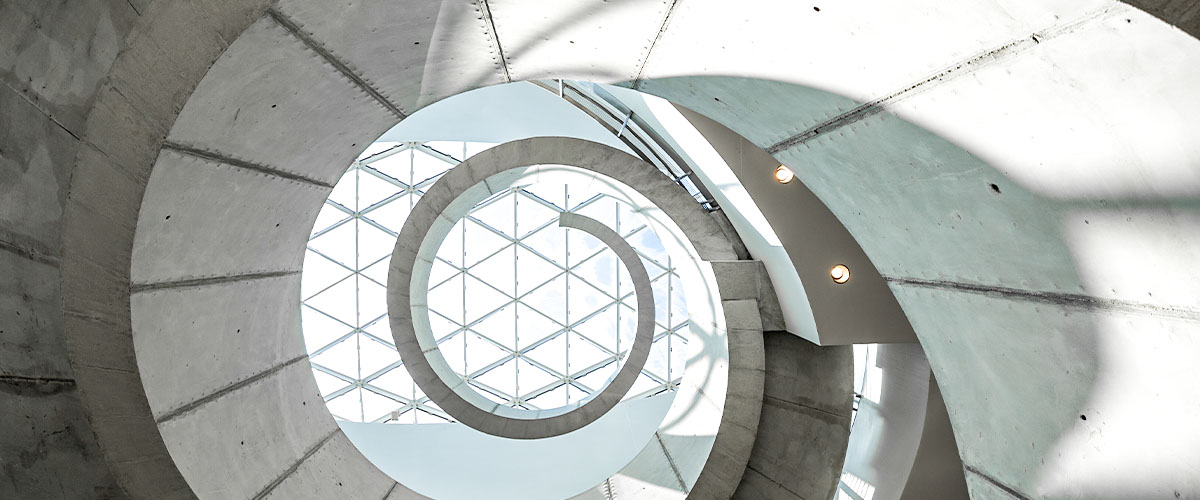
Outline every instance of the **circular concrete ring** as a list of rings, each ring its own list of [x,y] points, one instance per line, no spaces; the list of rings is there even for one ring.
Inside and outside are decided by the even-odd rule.
[[[518,410],[489,400],[473,390],[462,377],[453,372],[441,354],[429,325],[425,300],[427,294],[429,273],[436,250],[458,219],[464,216],[471,207],[491,194],[490,182],[471,183],[457,182],[466,169],[461,165],[442,178],[416,205],[400,232],[390,265],[388,300],[392,332],[403,363],[416,383],[434,403],[463,424],[488,434],[514,439],[536,439],[566,434],[590,424],[615,407],[634,384],[648,358],[653,342],[655,305],[649,275],[633,247],[617,233],[599,221],[586,216],[564,212],[560,214],[559,227],[579,229],[592,235],[611,248],[627,269],[633,282],[638,311],[635,338],[624,364],[604,389],[582,403],[541,411]],[[437,189],[442,185],[459,187],[448,192]],[[415,246],[420,248],[417,252],[404,251]],[[502,181],[494,175],[490,179]]]

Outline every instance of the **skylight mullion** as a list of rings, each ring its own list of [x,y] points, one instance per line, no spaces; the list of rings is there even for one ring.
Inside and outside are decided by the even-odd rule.
[[[413,188],[411,185],[401,180],[394,178],[391,176],[376,169],[368,164],[365,164],[360,167],[360,171],[364,171],[376,178],[399,188],[403,191]],[[376,206],[385,202],[381,202],[371,206]]]
[[[531,364],[553,376],[559,379],[565,379],[568,375],[561,373],[558,371],[541,363],[536,360],[523,355],[519,356],[525,361]]]
[[[544,394],[567,384],[567,382],[561,379],[559,380],[548,384],[521,396],[520,395],[520,400],[527,403],[530,400],[535,399]]]
[[[345,224],[349,221],[353,220],[354,216],[354,212],[346,212],[347,209],[331,201],[327,201],[327,204],[334,206],[338,210],[343,212],[346,217],[331,225],[317,232],[310,234],[308,241],[310,242]]]
[[[326,367],[315,362],[311,362],[313,369],[334,377],[347,383],[352,385],[358,382],[354,378]]]
[[[355,272],[351,270],[351,274],[344,277],[303,299],[302,298],[302,302],[306,302],[312,299],[318,295],[341,283],[354,276]],[[346,267],[342,266],[344,268]]]
[[[359,159],[355,163],[370,165],[370,164],[411,148],[413,146],[409,143],[402,143],[388,149],[375,153],[367,157]]]
[[[327,395],[323,395],[323,400],[327,402],[338,397],[346,394],[359,387],[356,384],[352,383],[351,384],[336,391]],[[360,410],[361,413],[361,407]]]
[[[338,344],[346,340],[359,331],[356,329],[352,329],[351,331],[330,342],[309,354],[310,359],[319,355],[327,351]]]
[[[518,353],[513,349],[506,346],[487,335],[471,328],[470,331],[494,346],[495,346],[501,349],[509,356],[514,356]]]
[[[510,404],[518,398],[487,384],[481,382],[471,377],[469,384],[491,393],[494,395],[507,400],[506,404]]]

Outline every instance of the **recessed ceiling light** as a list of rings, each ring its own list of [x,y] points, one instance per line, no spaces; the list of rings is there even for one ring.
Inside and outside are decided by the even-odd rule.
[[[780,165],[775,171],[774,176],[777,181],[783,184],[791,182],[795,177],[794,173],[791,169],[784,165]]]
[[[838,284],[845,284],[850,278],[850,272],[847,266],[839,264],[830,269],[830,275],[833,281]]]

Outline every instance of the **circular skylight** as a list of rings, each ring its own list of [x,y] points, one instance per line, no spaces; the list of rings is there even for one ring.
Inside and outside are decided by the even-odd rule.
[[[478,204],[456,225],[439,248],[429,283],[430,324],[445,359],[476,391],[501,404],[528,409],[548,409],[578,402],[603,389],[631,344],[636,321],[636,301],[628,274],[610,249],[582,231],[558,228],[559,212],[579,213],[600,220],[623,236],[638,251],[651,278],[656,304],[655,342],[645,367],[627,398],[648,396],[674,390],[684,370],[688,318],[680,281],[660,241],[634,207],[598,186],[559,181],[514,187]],[[395,239],[413,205],[444,171],[491,144],[460,142],[399,143],[378,141],[365,151],[337,184],[319,215],[310,239],[302,276],[302,327],[320,391],[336,418],[359,422],[428,423],[452,420],[415,386],[394,347],[386,312],[387,269]]]

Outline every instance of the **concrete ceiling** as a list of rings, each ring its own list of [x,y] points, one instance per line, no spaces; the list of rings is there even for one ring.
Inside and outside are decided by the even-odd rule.
[[[59,492],[68,498],[154,491],[161,497],[191,495],[155,430],[136,354],[129,292],[208,278],[248,294],[255,284],[238,276],[277,278],[295,272],[320,194],[301,195],[331,182],[366,143],[421,106],[468,89],[525,78],[563,77],[623,84],[670,100],[722,123],[785,162],[856,238],[891,288],[920,339],[945,400],[973,497],[980,498],[1182,498],[1200,496],[1200,389],[1194,370],[1200,358],[1200,126],[1200,52],[1197,7],[1179,2],[1146,3],[1148,13],[1118,2],[977,1],[831,4],[773,1],[754,4],[693,0],[666,2],[556,2],[550,7],[507,1],[391,2],[368,0],[345,4],[298,0],[243,2],[93,1],[75,5],[12,1],[0,5],[0,190],[0,305],[5,317],[0,349],[5,421],[15,422],[0,441],[8,484],[0,480],[0,492]],[[284,179],[295,196],[194,201],[208,211],[161,215],[147,182],[168,188],[193,181],[213,191],[249,170]],[[241,233],[204,232],[240,208]],[[247,376],[229,370],[213,387],[232,387]],[[189,230],[153,241],[146,234],[171,234],[165,215]],[[307,458],[319,449],[300,446],[294,452]],[[282,223],[278,238],[261,238]]]

